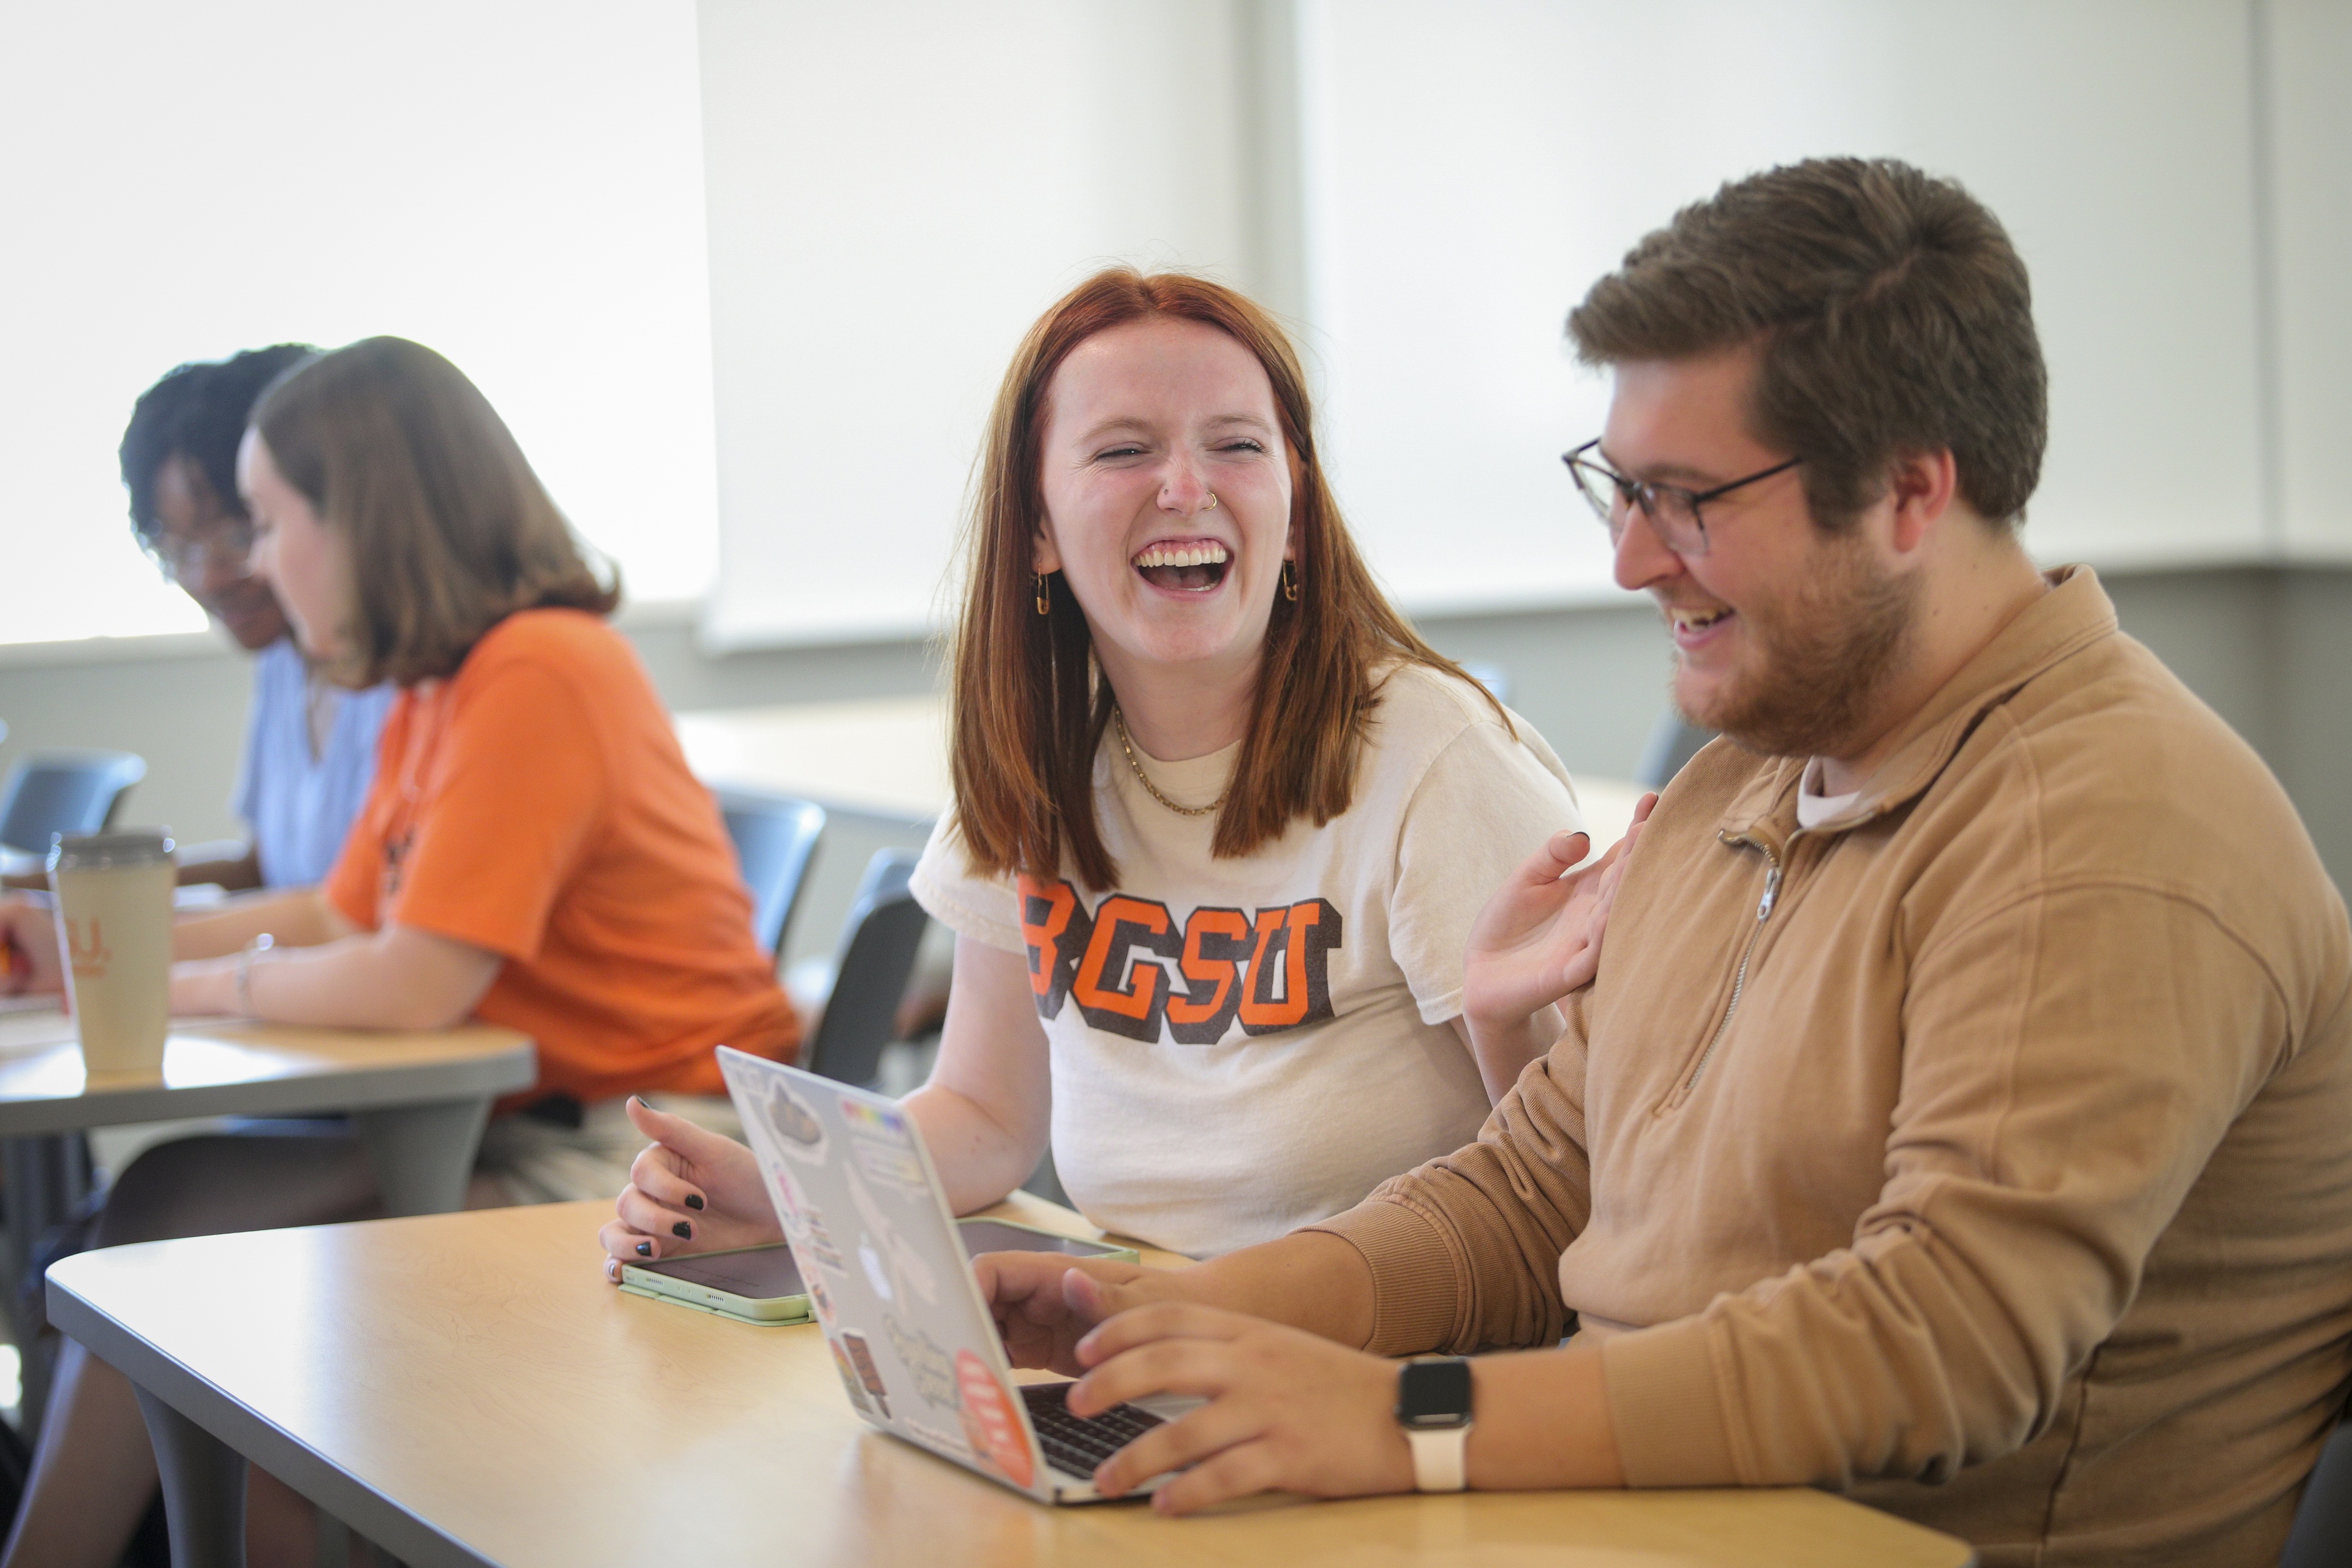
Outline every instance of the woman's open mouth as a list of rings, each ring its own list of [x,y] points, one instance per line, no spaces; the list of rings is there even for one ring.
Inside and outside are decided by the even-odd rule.
[[[1229,569],[1232,556],[1224,544],[1213,540],[1172,540],[1155,542],[1135,555],[1130,563],[1152,585],[1172,592],[1207,593],[1221,585]]]

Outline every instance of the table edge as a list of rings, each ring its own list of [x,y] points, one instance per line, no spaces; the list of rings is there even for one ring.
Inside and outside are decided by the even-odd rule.
[[[45,1279],[48,1318],[54,1326],[230,1448],[262,1468],[411,1568],[500,1568],[498,1564],[310,1448],[78,1294],[53,1275]]]
[[[142,1088],[89,1094],[0,1101],[0,1138],[43,1135],[99,1127],[226,1115],[278,1115],[313,1111],[376,1110],[479,1099],[529,1088],[537,1079],[536,1047],[526,1040],[494,1054],[430,1063],[389,1065],[237,1083],[173,1088]],[[435,1079],[431,1090],[421,1093],[410,1081],[425,1075]]]

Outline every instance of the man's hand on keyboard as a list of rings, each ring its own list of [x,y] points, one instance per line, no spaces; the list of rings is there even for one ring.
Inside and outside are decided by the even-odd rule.
[[[1128,1308],[1177,1296],[1179,1274],[1119,1261],[1072,1258],[1058,1253],[1005,1252],[983,1254],[974,1260],[974,1270],[1009,1357],[1015,1366],[1049,1369],[1074,1377],[1087,1370],[1076,1357],[1076,1342],[1105,1319]]]
[[[1122,1403],[1165,1393],[1203,1398],[1211,1403],[1139,1436],[1096,1471],[1097,1488],[1112,1498],[1162,1472],[1183,1470],[1152,1496],[1161,1512],[1182,1513],[1266,1489],[1331,1498],[1413,1489],[1411,1453],[1393,1415],[1398,1394],[1398,1364],[1263,1319],[1182,1301],[1158,1301],[1118,1311],[1075,1343],[1076,1363],[1089,1370],[1066,1397],[1073,1414],[1093,1416]],[[1098,1292],[1102,1306],[1133,1289],[1114,1285]]]

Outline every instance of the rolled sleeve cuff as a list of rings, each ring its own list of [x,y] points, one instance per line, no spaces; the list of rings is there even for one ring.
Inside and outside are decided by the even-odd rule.
[[[1466,1274],[1443,1229],[1428,1216],[1402,1201],[1374,1195],[1354,1208],[1307,1229],[1329,1233],[1351,1244],[1364,1258],[1373,1274],[1374,1323],[1364,1350],[1381,1355],[1408,1355],[1446,1344],[1453,1336],[1466,1289]]]
[[[1696,1316],[1610,1337],[1601,1346],[1604,1381],[1616,1442],[1627,1485],[1636,1488],[1724,1486],[1747,1484],[1740,1474],[1711,1355],[1708,1323]]]

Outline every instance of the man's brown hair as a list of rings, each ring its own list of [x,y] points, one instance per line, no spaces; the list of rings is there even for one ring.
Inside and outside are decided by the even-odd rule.
[[[1893,159],[1812,159],[1729,183],[1641,240],[1568,317],[1568,330],[1580,359],[1593,365],[1683,358],[1755,343],[1760,351],[1750,413],[1754,435],[1804,462],[1801,471],[1815,520],[1838,530],[1884,493],[1890,464],[1901,454],[1952,450],[1961,495],[1987,521],[2015,527],[2038,480],[2047,428],[2046,374],[2032,316],[2028,271],[1996,217],[1960,186]]]
[[[572,607],[606,616],[620,603],[618,575],[601,579],[499,416],[475,385],[444,356],[414,342],[389,336],[368,339],[305,362],[283,374],[257,404],[251,418],[278,473],[350,540],[355,598],[347,654],[334,672],[338,681],[362,687],[388,679],[404,686],[454,674],[479,638],[512,612],[537,607]]]
[[[1200,278],[1113,268],[1090,278],[1049,309],[1024,338],[1005,374],[990,419],[967,538],[965,603],[953,643],[951,768],[959,822],[970,864],[980,873],[1058,876],[1066,852],[1081,879],[1096,889],[1114,886],[1118,869],[1102,840],[1093,798],[1093,765],[1114,705],[1081,610],[1058,573],[1047,579],[1050,612],[1038,615],[1033,551],[1045,520],[1041,451],[1053,376],[1071,352],[1097,332],[1131,322],[1158,319],[1196,322],[1227,333],[1251,351],[1269,377],[1294,479],[1291,522],[1297,599],[1276,596],[1249,724],[1212,845],[1218,858],[1246,857],[1304,815],[1319,826],[1348,810],[1367,727],[1379,700],[1376,680],[1393,661],[1420,664],[1469,682],[1469,678],[1427,646],[1383,595],[1354,547],[1316,457],[1307,386],[1294,349],[1272,317],[1241,294]]]

